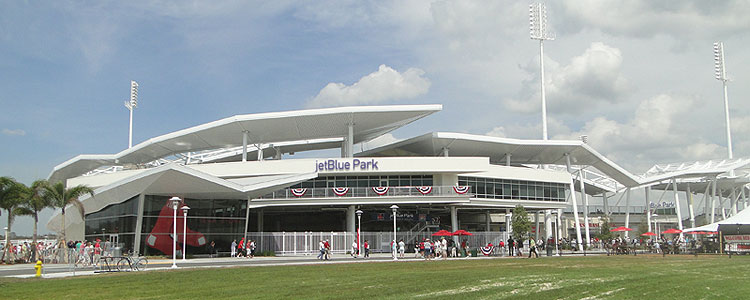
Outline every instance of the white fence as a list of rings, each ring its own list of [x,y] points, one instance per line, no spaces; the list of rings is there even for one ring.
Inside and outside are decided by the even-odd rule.
[[[319,251],[318,245],[321,240],[328,240],[333,254],[344,254],[352,252],[352,245],[356,239],[356,233],[342,232],[247,232],[247,238],[256,241],[256,252],[272,251],[277,255],[317,255]],[[508,240],[507,232],[476,232],[471,236],[462,236],[456,237],[459,243],[465,239],[472,250],[488,244],[498,245],[500,241]],[[367,240],[371,251],[375,253],[385,253],[390,252],[390,243],[392,239],[393,232],[361,232],[361,244]],[[397,240],[403,239],[406,244],[406,252],[413,252],[415,242],[421,241],[425,238],[436,239],[428,231],[409,235],[398,233]],[[447,236],[446,239],[450,240],[454,237]]]

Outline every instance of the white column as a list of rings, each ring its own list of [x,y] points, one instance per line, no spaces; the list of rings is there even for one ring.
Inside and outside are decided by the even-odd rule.
[[[354,205],[350,205],[347,209],[346,214],[346,218],[347,232],[351,234],[355,234],[356,229],[355,224],[355,216],[356,216],[355,212],[356,210]]]
[[[248,131],[243,131],[242,152],[242,162],[246,162],[247,160],[247,151],[248,135]]]
[[[723,202],[724,202],[723,191],[722,189],[719,189],[718,197],[719,203],[719,209],[721,210],[722,220],[725,220],[727,216],[726,215],[726,210],[724,209]]]
[[[746,188],[747,187],[743,186],[742,189],[741,193],[744,200],[744,205],[743,210],[749,206],[750,204],[749,202],[748,204],[748,197],[746,191],[745,192]]]
[[[678,221],[678,228],[679,230],[683,230],[682,217],[681,212],[681,208],[678,195],[676,178],[672,178],[673,186],[673,191],[676,210]],[[680,237],[684,236],[682,235],[684,234],[680,233]]]
[[[135,231],[135,235],[134,246],[133,250],[137,257],[140,252],[142,228],[142,223],[144,214],[145,194],[141,193],[138,197],[138,207],[136,224]]]
[[[491,231],[491,220],[490,213],[491,212],[487,211],[485,213],[485,220],[486,230],[487,232]]]
[[[510,153],[506,153],[505,157],[506,159],[506,166],[511,166],[511,155]]]
[[[257,145],[256,143],[257,151],[257,161],[262,161],[264,159],[263,148],[263,144],[258,143]]]
[[[540,229],[540,225],[539,216],[540,212],[538,211],[536,212],[535,213],[535,234],[535,240],[537,240],[539,239]]]
[[[647,221],[648,225],[648,230],[649,232],[653,232],[652,228],[651,219],[651,203],[649,198],[650,190],[650,186],[649,188],[648,186],[644,188],[646,207],[647,207],[646,212]]]
[[[716,193],[716,187],[718,179],[716,178],[715,177],[712,183],[712,189],[710,198],[711,204],[711,211],[710,222],[708,223],[714,223],[715,221],[715,215],[716,201],[715,197]]]
[[[543,47],[543,39],[540,39],[540,69],[541,93],[542,105],[543,137],[544,141],[548,139],[547,123],[546,108],[545,89],[544,86],[544,70]]]
[[[626,210],[625,223],[625,227],[630,228],[630,193],[631,189],[629,187],[626,191]],[[626,238],[627,237],[629,236],[629,232],[627,231],[626,230],[624,234]]]
[[[442,156],[445,157],[449,157],[449,148],[445,147],[443,147],[442,150]]]
[[[563,233],[562,234],[561,221],[561,217],[563,213],[563,209],[557,209],[556,224],[557,224],[556,228],[557,232],[557,239],[561,238]]]
[[[694,208],[693,197],[689,183],[687,183],[686,190],[686,199],[688,203],[689,209],[689,216],[690,220],[691,228],[695,228],[695,217]]]
[[[568,153],[565,154],[566,162],[566,166],[567,170],[571,175],[571,181],[569,185],[570,193],[574,216],[574,224],[576,233],[577,243],[581,252],[583,251],[582,238],[581,239],[580,224],[578,214],[577,202],[576,200],[575,193],[572,170],[571,169],[570,157]]]
[[[352,158],[353,156],[353,152],[354,132],[354,127],[353,129],[354,123],[352,122],[351,121],[348,125],[348,130],[346,140],[345,139],[346,144],[345,149],[346,147],[346,157],[348,158]]]
[[[585,173],[582,167],[579,171],[579,182],[583,204],[584,216],[584,225],[586,241],[587,246],[591,240],[590,235],[588,211],[588,198],[585,192],[585,186],[584,182],[585,178]]]
[[[605,216],[607,216],[607,218],[610,214],[609,212],[608,197],[605,190],[605,192],[602,193],[602,198],[604,209]]]
[[[251,199],[249,196],[246,203],[246,216],[245,225],[243,231],[243,239],[246,240],[247,240],[247,233],[249,225],[250,207],[250,203]]]
[[[545,210],[544,212],[545,232],[545,244],[549,238],[553,236],[552,225],[552,215],[551,210]]]
[[[459,226],[457,214],[457,210],[455,206],[451,206],[450,208],[451,220],[451,224],[452,232],[454,232],[459,230]],[[458,244],[459,241],[457,236],[453,236],[454,243]]]
[[[732,191],[730,195],[730,199],[731,211],[732,216],[736,215],[737,213],[737,205],[736,190],[735,188],[732,188]]]

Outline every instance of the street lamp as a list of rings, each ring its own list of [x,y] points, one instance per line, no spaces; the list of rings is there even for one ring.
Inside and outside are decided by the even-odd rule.
[[[106,228],[102,228],[102,232],[103,236],[102,240],[105,241],[106,239]]]
[[[357,252],[357,257],[359,257],[362,251],[361,248],[361,234],[360,236],[361,228],[361,216],[363,213],[363,211],[359,210],[358,210],[354,213],[356,213],[358,219],[357,236],[357,248],[358,254]]]
[[[125,107],[129,109],[130,114],[129,121],[129,137],[128,148],[132,148],[132,135],[133,113],[133,109],[137,107],[138,89],[138,83],[134,81],[131,81],[130,96],[130,100],[124,103]]]
[[[545,40],[554,40],[554,35],[548,29],[547,24],[546,5],[541,3],[530,4],[530,38],[532,39],[539,40],[540,44],[540,75],[541,89],[542,111],[542,121],[543,139],[548,140],[547,125],[545,89],[544,83],[543,42]]]
[[[653,216],[652,217],[654,222],[654,229],[656,232],[657,233],[659,232],[658,225],[658,220],[656,219],[659,215],[655,213],[651,215]],[[659,237],[658,233],[656,237]]]
[[[393,261],[397,260],[396,241],[396,228],[397,230],[396,223],[396,214],[399,207],[395,204],[390,207],[392,209],[393,213],[393,230],[394,228],[393,235],[393,243],[392,247],[393,255]]]
[[[185,261],[186,255],[186,232],[187,214],[189,209],[190,209],[187,205],[183,205],[181,209],[182,209],[183,213],[183,243],[182,256],[182,260]]]
[[[171,267],[172,268],[177,268],[176,261],[176,256],[177,234],[177,210],[182,200],[181,198],[175,196],[169,199],[171,206],[172,204],[173,214],[173,263]]]
[[[715,42],[713,46],[715,62],[715,79],[722,81],[723,87],[724,103],[726,123],[727,142],[728,154],[728,158],[731,159],[733,158],[731,137],[728,97],[727,92],[727,83],[729,80],[726,73],[726,66],[723,46],[723,42]],[[733,169],[730,174],[733,176]]]

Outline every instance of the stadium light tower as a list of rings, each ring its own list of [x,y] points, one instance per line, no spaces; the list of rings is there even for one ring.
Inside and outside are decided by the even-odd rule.
[[[714,51],[715,65],[715,78],[721,81],[723,85],[724,104],[726,121],[727,144],[728,152],[728,158],[731,159],[733,158],[731,137],[731,132],[729,112],[728,98],[727,91],[727,83],[729,80],[726,74],[726,66],[723,46],[723,42],[717,42],[713,44]]]
[[[138,83],[134,81],[131,81],[130,94],[130,100],[124,103],[125,107],[129,109],[130,114],[129,121],[129,137],[128,148],[132,148],[132,137],[133,113],[133,109],[137,107],[138,93]]]
[[[543,60],[544,56],[543,45],[543,40],[554,40],[554,34],[548,30],[547,23],[546,6],[542,3],[530,4],[530,38],[532,39],[539,40],[540,50],[540,74],[541,90],[542,112],[542,123],[543,139],[547,141],[548,137],[545,93],[544,78],[544,65]]]

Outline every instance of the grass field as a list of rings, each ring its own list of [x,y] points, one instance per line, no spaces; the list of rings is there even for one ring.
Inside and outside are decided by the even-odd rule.
[[[530,259],[498,259],[331,264],[295,266],[247,267],[185,270],[114,274],[57,279],[0,279],[0,298],[5,299],[106,299],[115,298],[258,299],[338,298],[343,299],[372,298],[471,299],[697,299],[748,299],[750,294],[750,256],[719,257],[715,256],[642,256],[628,256],[569,257]]]

